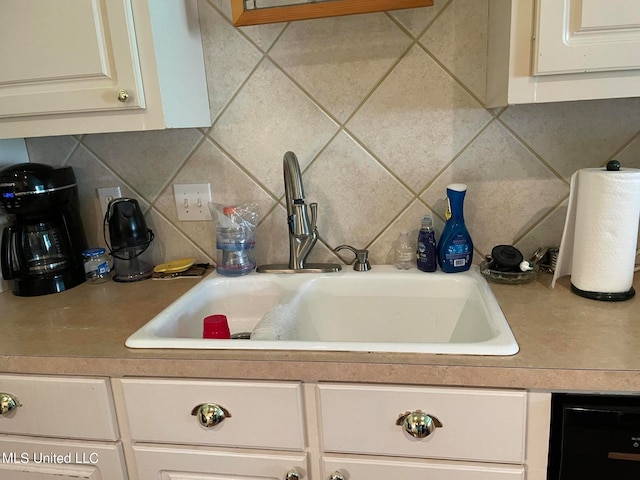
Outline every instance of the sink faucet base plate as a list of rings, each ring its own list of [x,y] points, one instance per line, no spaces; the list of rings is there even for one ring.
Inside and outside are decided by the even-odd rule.
[[[256,270],[259,273],[322,273],[337,272],[341,270],[341,265],[337,264],[317,263],[307,263],[303,269],[291,269],[288,264],[267,264],[258,266]]]

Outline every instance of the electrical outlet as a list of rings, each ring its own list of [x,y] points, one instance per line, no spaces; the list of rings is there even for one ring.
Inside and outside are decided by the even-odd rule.
[[[181,221],[196,221],[211,220],[211,215],[207,204],[211,201],[211,193],[210,184],[173,184],[178,220]]]
[[[97,188],[97,192],[98,196],[102,213],[103,220],[107,212],[108,205],[113,199],[122,197],[120,186],[114,187]]]

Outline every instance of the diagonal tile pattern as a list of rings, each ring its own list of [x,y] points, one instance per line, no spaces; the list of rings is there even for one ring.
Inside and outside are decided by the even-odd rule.
[[[309,21],[237,28],[231,24],[229,0],[199,0],[212,119],[212,128],[27,139],[30,161],[73,166],[79,180],[83,218],[91,241],[103,245],[96,187],[120,185],[125,195],[138,198],[146,209],[147,220],[157,234],[156,261],[195,255],[199,261],[211,261],[215,254],[212,222],[177,222],[172,192],[173,183],[210,183],[215,202],[257,201],[262,218],[257,233],[257,258],[259,263],[285,262],[289,255],[283,204],[282,155],[290,149],[300,157],[308,200],[318,202],[320,241],[310,257],[312,261],[352,261],[351,255],[337,256],[331,250],[342,242],[370,249],[372,263],[392,263],[392,248],[400,230],[409,230],[415,240],[422,215],[432,214],[437,232],[442,230],[446,184],[461,181],[469,185],[466,206],[467,220],[475,242],[478,259],[498,243],[514,243],[528,256],[539,246],[560,243],[569,188],[567,179],[578,168],[598,166],[617,156],[626,166],[640,167],[640,98],[516,106],[488,111],[478,100],[484,98],[488,0],[435,0],[433,7]]]

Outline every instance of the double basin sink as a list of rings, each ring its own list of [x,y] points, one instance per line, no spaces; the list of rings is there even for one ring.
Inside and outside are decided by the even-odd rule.
[[[377,265],[369,272],[344,271],[333,273],[275,274],[257,273],[233,278],[210,274],[127,339],[126,346],[134,348],[276,350],[395,352],[472,355],[513,355],[520,349],[490,288],[475,266],[465,273],[449,274],[438,272],[427,274],[416,270],[398,271],[393,266]],[[252,334],[250,339],[202,339],[203,318],[213,314],[223,314],[227,316],[232,335],[244,332]]]

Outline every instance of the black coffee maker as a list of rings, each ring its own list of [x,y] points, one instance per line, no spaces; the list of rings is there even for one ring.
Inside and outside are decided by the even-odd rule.
[[[77,182],[71,167],[56,167],[34,163],[15,164],[0,171],[0,209],[9,216],[12,224],[3,230],[0,248],[2,276],[7,280],[12,280],[12,292],[18,296],[36,296],[65,291],[85,281],[82,251],[87,248],[87,242],[79,212]]]

